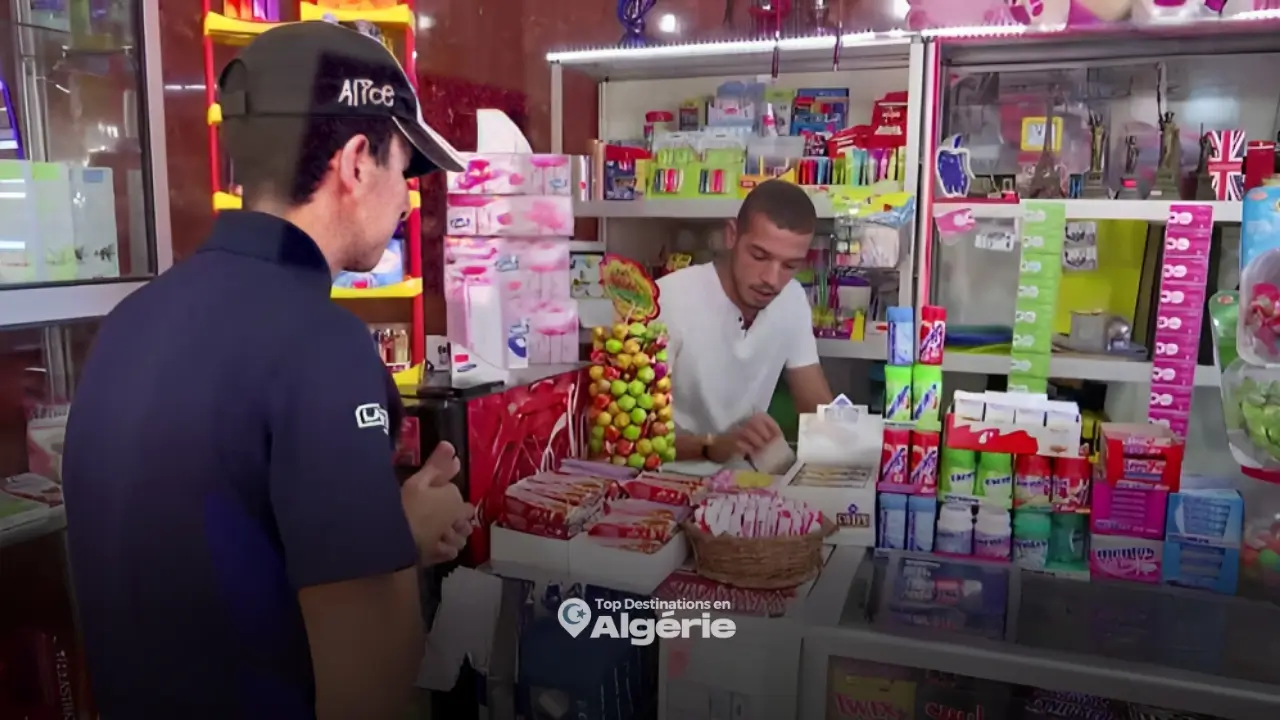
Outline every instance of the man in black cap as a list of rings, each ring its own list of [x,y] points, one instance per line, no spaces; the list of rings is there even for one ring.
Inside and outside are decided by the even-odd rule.
[[[461,170],[457,153],[424,122],[411,84],[396,60],[377,40],[328,23],[297,23],[270,30],[255,40],[221,74],[222,135],[244,189],[245,211],[221,213],[201,250],[127,299],[103,322],[69,417],[64,464],[71,566],[97,705],[104,720],[295,720],[376,720],[401,716],[423,653],[418,568],[454,557],[465,542],[473,512],[450,482],[459,467],[452,448],[442,443],[418,474],[400,486],[391,457],[404,409],[363,323],[328,299],[334,273],[372,269],[408,208],[405,179],[438,168]]]

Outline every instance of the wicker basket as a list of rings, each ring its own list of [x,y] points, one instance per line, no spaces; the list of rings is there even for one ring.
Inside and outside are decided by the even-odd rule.
[[[837,530],[836,526],[824,517],[821,531],[799,536],[785,536],[769,538],[746,538],[727,536],[713,536],[705,532],[690,521],[683,523],[682,527],[693,549],[697,574],[706,578],[732,586],[749,589],[782,589],[796,586],[816,577],[822,566],[822,546],[824,540]]]

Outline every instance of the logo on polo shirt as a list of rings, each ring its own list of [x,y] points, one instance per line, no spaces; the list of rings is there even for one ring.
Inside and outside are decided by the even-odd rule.
[[[387,84],[378,86],[370,79],[347,79],[343,83],[338,102],[352,108],[360,108],[368,106],[377,106],[394,107],[396,95],[394,86]]]
[[[355,411],[358,428],[362,429],[373,428],[380,428],[385,434],[389,435],[389,415],[382,405],[375,403],[369,403],[358,406]]]

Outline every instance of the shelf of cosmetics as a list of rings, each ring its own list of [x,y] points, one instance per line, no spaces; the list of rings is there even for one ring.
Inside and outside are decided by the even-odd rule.
[[[893,465],[882,468],[878,492],[877,547],[1012,562],[1023,568],[1083,579],[1091,577],[1176,585],[1228,594],[1236,593],[1240,567],[1271,570],[1280,563],[1268,536],[1243,545],[1244,502],[1237,490],[1221,488],[1180,488],[1184,442],[1159,425],[1103,423],[1097,464],[1064,451],[1053,456],[1002,452],[1015,447],[1001,441],[1010,435],[998,435],[979,442],[969,433],[948,434],[939,452],[938,433],[886,427],[886,449],[902,442],[895,434],[910,434],[910,482],[901,482]]]
[[[406,323],[383,323],[369,325],[370,336],[380,357],[390,372],[395,373],[410,369],[412,363],[411,350],[411,325]]]
[[[1280,158],[1275,140],[1248,140],[1246,132],[1240,129],[1206,131],[1200,136],[1197,166],[1187,173],[1180,162],[1183,156],[1180,130],[1173,112],[1166,112],[1159,118],[1160,142],[1154,177],[1148,188],[1141,180],[1139,140],[1133,135],[1123,138],[1124,164],[1117,186],[1107,185],[1106,158],[1109,136],[1100,116],[1094,115],[1089,121],[1090,142],[1088,166],[1067,167],[1061,140],[1054,136],[1063,132],[1063,118],[1053,116],[1051,107],[1037,160],[1019,169],[1023,172],[975,176],[970,166],[970,152],[962,135],[954,135],[941,142],[934,159],[935,182],[939,198],[1044,199],[1075,198],[1079,199],[1162,200],[1242,201],[1246,192],[1280,173]]]
[[[730,81],[719,86],[712,95],[685,100],[675,109],[652,110],[645,114],[644,137],[594,142],[587,166],[582,172],[584,200],[629,201],[660,199],[741,198],[763,179],[780,178],[814,189],[830,186],[868,187],[883,183],[901,189],[906,171],[905,141],[907,92],[890,92],[874,103],[869,124],[846,127],[849,120],[849,89],[841,88],[778,89],[756,82]]]

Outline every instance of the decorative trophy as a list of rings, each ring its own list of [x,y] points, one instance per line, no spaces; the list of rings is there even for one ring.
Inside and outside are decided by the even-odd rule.
[[[1056,128],[1055,101],[1049,100],[1046,110],[1044,141],[1041,154],[1034,168],[1030,182],[1027,197],[1033,199],[1058,199],[1064,197],[1061,175],[1053,149],[1057,145]]]
[[[1179,199],[1178,180],[1180,173],[1181,147],[1178,124],[1174,121],[1175,114],[1171,111],[1167,111],[1162,116],[1159,124],[1161,137],[1160,144],[1160,155],[1155,178],[1155,182],[1148,197]]]
[[[618,0],[617,7],[617,17],[624,30],[624,34],[619,41],[619,47],[639,47],[647,44],[645,29],[645,15],[651,11],[656,3],[656,0]]]
[[[1126,200],[1141,199],[1138,189],[1138,184],[1136,175],[1137,165],[1140,153],[1136,137],[1130,134],[1125,141],[1126,151],[1124,173],[1121,179],[1121,184],[1116,198]]]
[[[1091,112],[1089,122],[1091,141],[1090,166],[1084,178],[1084,186],[1081,194],[1082,198],[1097,199],[1106,199],[1110,197],[1110,192],[1104,183],[1106,148],[1108,133],[1101,113]]]

